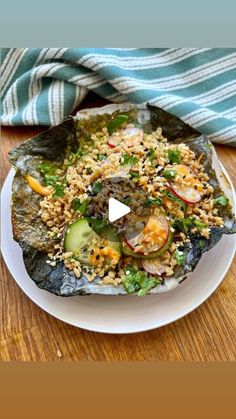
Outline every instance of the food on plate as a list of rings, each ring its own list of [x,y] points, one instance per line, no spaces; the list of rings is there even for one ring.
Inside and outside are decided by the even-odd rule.
[[[207,138],[174,116],[154,106],[141,109],[125,105],[80,112],[77,118],[70,118],[59,125],[29,140],[12,150],[9,157],[17,172],[13,181],[12,208],[12,220],[14,237],[22,247],[25,266],[30,276],[38,286],[57,295],[68,296],[79,294],[136,294],[140,296],[166,291],[182,282],[196,266],[202,255],[219,241],[223,234],[236,233],[236,227],[229,187],[224,178],[212,145]],[[110,224],[108,214],[108,201],[111,196],[130,207],[130,213]]]

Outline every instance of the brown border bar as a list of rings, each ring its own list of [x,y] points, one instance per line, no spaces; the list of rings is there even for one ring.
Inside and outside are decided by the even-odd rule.
[[[109,363],[98,362],[68,363],[11,363],[0,363],[0,386],[1,418],[6,419],[25,418],[67,418],[121,418],[186,418],[219,418],[229,419],[234,417],[236,404],[235,389],[236,363],[189,363],[181,364],[152,362],[126,363],[113,362]]]

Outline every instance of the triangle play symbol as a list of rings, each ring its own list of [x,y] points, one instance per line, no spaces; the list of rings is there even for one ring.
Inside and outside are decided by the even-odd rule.
[[[124,216],[128,214],[131,210],[128,206],[113,198],[109,198],[108,207],[108,218],[110,222],[113,222]]]

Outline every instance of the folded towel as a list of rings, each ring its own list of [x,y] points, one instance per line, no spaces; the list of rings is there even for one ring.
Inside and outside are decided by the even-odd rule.
[[[148,102],[156,105],[178,116],[191,125],[209,136],[212,141],[229,145],[236,146],[236,49],[225,48],[221,49],[199,48],[147,48],[143,49],[129,48],[46,48],[42,49],[34,48],[16,48],[12,49],[2,48],[1,53],[2,62],[1,69],[1,91],[2,95],[1,120],[2,125],[45,125],[50,126],[58,124],[76,108],[90,90],[111,101],[117,103],[128,101],[137,104],[144,104]]]

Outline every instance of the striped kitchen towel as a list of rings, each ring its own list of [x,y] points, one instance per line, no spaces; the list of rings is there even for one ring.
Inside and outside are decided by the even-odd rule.
[[[137,104],[144,104],[148,102],[156,105],[176,115],[202,132],[207,134],[212,141],[229,145],[236,146],[236,48],[213,49],[207,48],[164,48],[158,49],[154,48],[101,48],[43,48],[8,49],[4,48],[1,51],[1,92],[2,96],[1,121],[2,125],[45,125],[50,126],[58,124],[72,112],[83,99],[89,90],[113,102],[119,103],[127,101]]]

